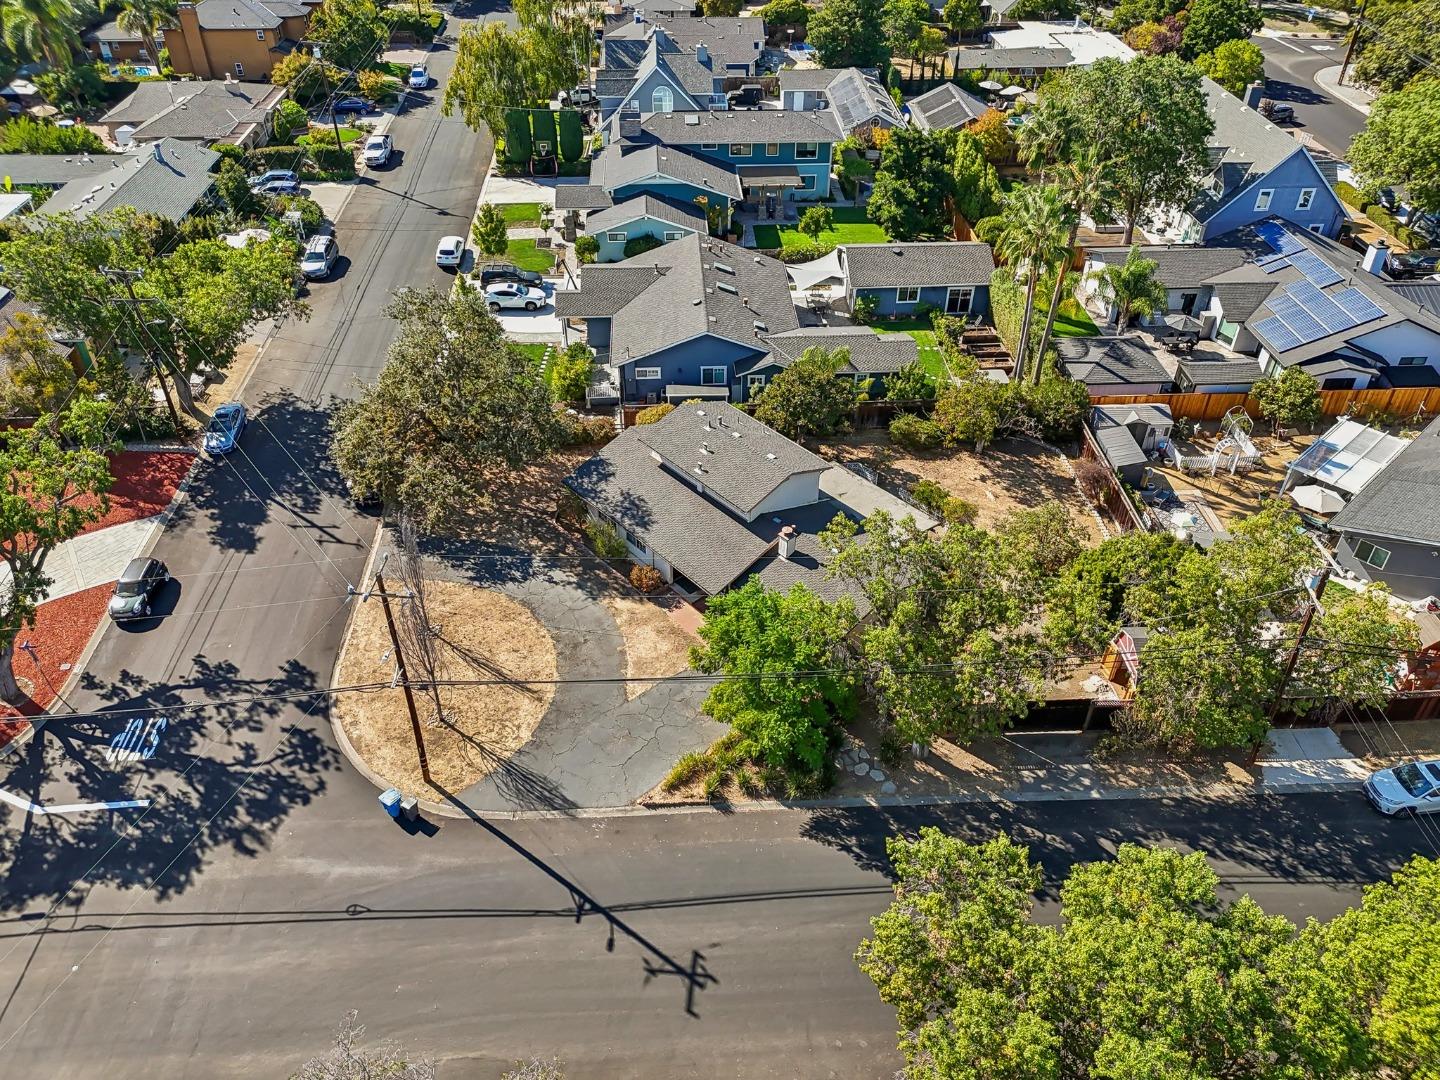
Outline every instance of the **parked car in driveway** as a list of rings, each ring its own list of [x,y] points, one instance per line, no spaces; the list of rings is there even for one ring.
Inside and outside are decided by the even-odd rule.
[[[514,282],[502,282],[485,287],[486,301],[491,311],[495,312],[505,308],[522,308],[527,311],[535,311],[548,304],[548,297],[544,290]]]
[[[362,153],[364,162],[367,166],[383,166],[388,162],[393,151],[393,140],[389,134],[383,135],[372,135],[367,138],[364,144]]]
[[[1395,767],[1376,771],[1364,784],[1364,793],[1372,805],[1382,813],[1393,816],[1400,813],[1423,814],[1440,810],[1440,760],[1406,762]]]
[[[1392,277],[1408,279],[1427,276],[1440,270],[1440,249],[1426,249],[1400,253],[1393,253],[1388,257],[1387,271]]]
[[[205,451],[212,454],[226,454],[234,450],[247,422],[246,412],[242,403],[230,402],[219,406],[214,412],[204,435],[203,444]]]
[[[366,99],[352,96],[340,99],[331,107],[334,113],[346,113],[363,114],[372,111],[374,104]]]
[[[539,287],[544,283],[543,275],[534,271],[522,270],[512,264],[492,262],[484,265],[480,271],[480,279],[483,287],[500,282],[514,282]]]
[[[1296,118],[1295,111],[1291,105],[1269,99],[1262,99],[1259,105],[1258,111],[1273,123],[1280,124],[1294,122]]]
[[[463,263],[465,248],[465,241],[463,237],[456,235],[443,236],[437,245],[436,256],[436,265],[442,267],[458,267]]]
[[[142,557],[133,559],[127,564],[117,581],[108,606],[108,614],[113,621],[123,621],[148,617],[151,613],[154,595],[172,578],[165,563],[153,558]]]
[[[276,178],[251,186],[251,194],[264,195],[300,195],[301,187],[297,179]]]
[[[282,169],[273,169],[247,179],[252,188],[274,181],[290,181],[298,184],[299,180],[298,174],[292,170]]]

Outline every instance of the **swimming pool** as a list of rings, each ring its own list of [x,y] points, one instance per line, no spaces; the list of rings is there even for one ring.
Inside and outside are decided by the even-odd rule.
[[[124,74],[136,77],[147,77],[159,75],[158,69],[152,66],[141,65],[135,66],[128,66],[123,69],[120,65],[113,65],[109,68],[111,76],[119,76]]]

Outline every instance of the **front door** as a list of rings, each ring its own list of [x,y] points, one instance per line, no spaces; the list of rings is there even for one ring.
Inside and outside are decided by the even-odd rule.
[[[945,310],[946,315],[956,315],[967,314],[970,310],[973,294],[971,288],[951,287],[947,292]]]

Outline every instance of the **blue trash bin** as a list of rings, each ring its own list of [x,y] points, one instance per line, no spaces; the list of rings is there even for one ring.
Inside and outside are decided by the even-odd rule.
[[[401,811],[402,794],[397,788],[391,788],[379,795],[379,802],[390,817],[398,819]]]

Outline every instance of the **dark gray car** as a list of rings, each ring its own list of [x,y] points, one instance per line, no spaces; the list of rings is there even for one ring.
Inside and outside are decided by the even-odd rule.
[[[128,563],[117,582],[108,606],[109,615],[115,622],[149,617],[152,613],[152,605],[155,594],[170,580],[170,574],[164,563],[154,558],[135,558]]]

